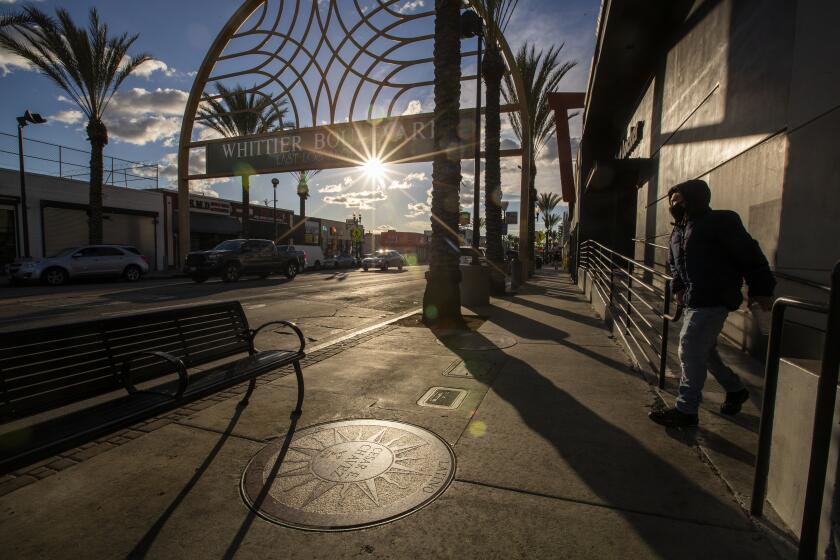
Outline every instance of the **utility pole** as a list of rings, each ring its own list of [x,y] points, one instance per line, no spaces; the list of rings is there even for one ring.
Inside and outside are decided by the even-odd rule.
[[[30,255],[28,221],[28,213],[26,197],[25,170],[22,129],[30,123],[35,124],[43,124],[47,122],[39,113],[31,113],[28,109],[23,116],[17,117],[18,127],[19,160],[20,180],[21,220],[23,232],[23,257],[29,259]]]
[[[273,188],[273,221],[274,239],[275,243],[278,239],[277,222],[276,210],[277,206],[277,201],[276,190],[280,180],[275,177],[271,181]]]

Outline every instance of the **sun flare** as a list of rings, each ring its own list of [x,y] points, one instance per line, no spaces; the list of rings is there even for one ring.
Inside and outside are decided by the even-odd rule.
[[[367,178],[376,182],[384,180],[387,172],[384,164],[376,156],[366,160],[362,166],[362,170]]]

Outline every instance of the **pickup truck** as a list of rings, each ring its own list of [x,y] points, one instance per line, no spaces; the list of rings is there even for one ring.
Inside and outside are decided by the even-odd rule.
[[[187,255],[185,271],[193,280],[200,283],[214,276],[220,276],[224,282],[234,282],[244,275],[254,275],[265,278],[274,273],[282,273],[292,280],[305,265],[304,254],[293,247],[284,246],[278,247],[273,241],[262,239],[234,239],[225,241],[208,251],[200,251],[192,252]]]

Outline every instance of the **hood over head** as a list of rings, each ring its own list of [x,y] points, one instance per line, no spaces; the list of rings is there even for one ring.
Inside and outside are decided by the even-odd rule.
[[[668,192],[668,199],[675,193],[679,192],[682,196],[684,200],[684,206],[689,217],[696,216],[704,213],[710,209],[711,192],[707,183],[704,180],[694,179],[673,186]]]

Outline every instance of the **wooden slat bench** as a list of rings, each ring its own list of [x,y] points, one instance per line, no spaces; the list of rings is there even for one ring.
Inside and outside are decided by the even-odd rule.
[[[297,377],[298,393],[293,419],[300,416],[304,390],[300,361],[304,356],[305,340],[299,328],[289,321],[273,321],[251,330],[239,301],[175,308],[174,309],[0,334],[0,429],[0,453],[0,474],[90,440],[101,435],[250,379],[250,383],[240,405],[246,405],[259,375],[292,364]],[[293,330],[299,339],[299,349],[258,351],[253,343],[257,333],[269,325],[283,325]],[[207,364],[240,355],[239,359],[211,366]],[[204,364],[201,371],[189,371]],[[144,390],[136,389],[145,382]]]

